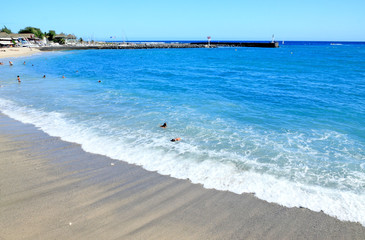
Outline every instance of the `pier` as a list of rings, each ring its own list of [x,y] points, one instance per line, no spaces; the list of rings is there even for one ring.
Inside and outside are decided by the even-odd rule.
[[[207,47],[201,44],[178,43],[128,43],[120,44],[112,43],[114,44],[107,43],[109,44],[101,44],[87,45],[63,46],[65,45],[57,46],[52,46],[40,47],[39,49],[42,51],[47,51],[68,50],[76,50],[99,49],[151,49],[180,48],[205,48]]]
[[[216,42],[211,42],[208,46],[207,42],[176,43],[153,42],[131,43],[99,43],[79,45],[70,45],[48,46],[38,48],[42,51],[72,50],[102,49],[160,49],[175,48],[173,49],[182,48],[206,48],[229,47],[252,47],[271,48],[275,48],[279,47],[278,42],[226,42],[214,41]]]

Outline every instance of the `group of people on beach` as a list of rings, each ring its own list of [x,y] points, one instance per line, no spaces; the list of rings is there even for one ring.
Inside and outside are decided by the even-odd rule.
[[[181,140],[181,138],[177,137],[179,138],[174,138],[169,141],[173,142],[176,142]],[[167,123],[166,122],[162,125],[159,126],[162,128],[166,128],[167,127]]]

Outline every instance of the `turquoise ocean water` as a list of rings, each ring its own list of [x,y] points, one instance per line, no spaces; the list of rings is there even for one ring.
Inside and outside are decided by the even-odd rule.
[[[201,184],[205,187],[241,193],[247,192],[254,193],[258,198],[290,207],[305,207],[315,211],[323,211],[342,220],[359,222],[365,226],[365,45],[358,44],[322,45],[284,45],[277,49],[244,48],[191,49],[110,50],[92,50],[45,53],[29,57],[13,59],[14,67],[0,65],[0,111],[15,119],[32,124],[53,136],[59,136],[64,140],[81,144],[85,151],[102,154],[120,160],[140,165],[146,169]],[[180,142],[169,142],[174,137],[182,137]],[[165,122],[169,125],[165,130],[158,126]],[[23,83],[17,84],[16,75],[21,77]]]

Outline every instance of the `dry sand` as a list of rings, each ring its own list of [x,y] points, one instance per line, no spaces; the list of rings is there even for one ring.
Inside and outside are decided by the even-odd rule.
[[[0,48],[0,58],[2,62],[4,59],[7,60],[7,58],[20,57],[32,55],[40,52],[40,50],[36,48],[18,47],[14,48]],[[6,64],[6,63],[7,62],[3,63]]]
[[[148,172],[139,167],[98,155],[86,153],[76,144],[64,142],[57,138],[51,137],[32,126],[23,124],[0,114],[0,239],[160,239],[340,239],[365,239],[365,228],[358,223],[342,222],[325,214],[297,208],[286,208],[260,200],[249,194],[238,195],[232,193],[205,189],[188,181],[175,179],[152,172]]]

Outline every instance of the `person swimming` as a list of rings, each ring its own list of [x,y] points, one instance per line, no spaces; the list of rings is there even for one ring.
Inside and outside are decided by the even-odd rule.
[[[166,128],[167,126],[166,122],[162,125],[159,126],[162,128]]]
[[[46,75],[44,75],[43,78],[46,78]]]
[[[181,138],[176,138],[169,140],[172,142],[176,142],[181,140]]]
[[[65,78],[64,74],[62,77],[63,78]]]
[[[13,66],[13,64],[10,60],[9,62],[9,65],[12,66]]]
[[[18,74],[17,79],[19,83],[21,82],[20,77]]]

